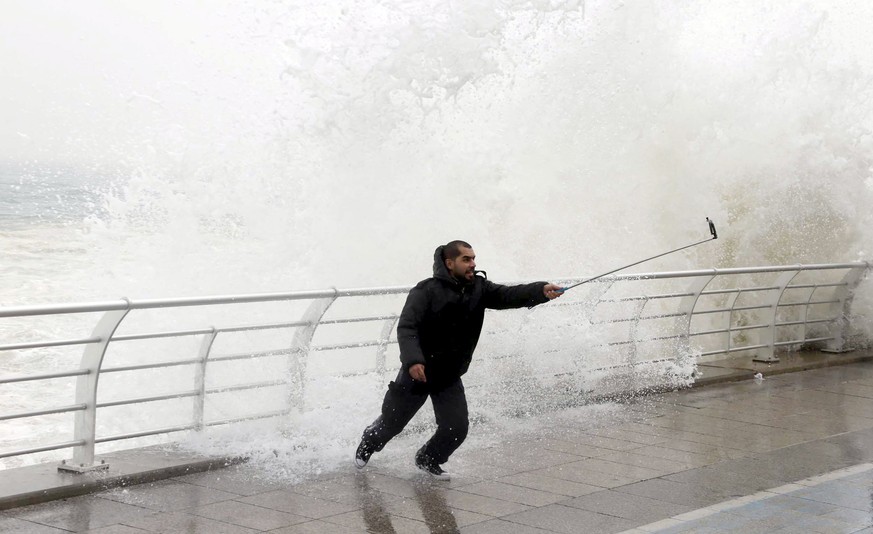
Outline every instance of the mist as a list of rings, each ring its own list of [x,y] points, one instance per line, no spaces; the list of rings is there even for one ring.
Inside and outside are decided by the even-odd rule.
[[[22,185],[56,165],[102,181],[95,209],[63,228],[82,249],[81,266],[46,283],[45,293],[66,298],[204,293],[412,283],[429,274],[433,247],[456,237],[472,242],[483,266],[495,280],[580,276],[599,272],[706,236],[705,216],[715,219],[723,235],[717,244],[647,264],[643,270],[856,260],[868,255],[871,193],[870,37],[865,29],[873,11],[867,3],[779,2],[769,4],[672,2],[655,6],[602,2],[503,2],[230,3],[160,2],[11,2],[3,5],[2,38],[4,114],[0,158],[22,168]],[[32,292],[10,297],[15,301],[40,297]]]

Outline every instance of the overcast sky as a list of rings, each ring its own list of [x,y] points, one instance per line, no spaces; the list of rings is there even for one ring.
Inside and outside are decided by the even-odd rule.
[[[215,116],[258,84],[258,76],[276,76],[257,64],[266,59],[251,51],[258,45],[251,36],[241,38],[250,28],[244,10],[231,11],[230,1],[106,0],[3,0],[0,11],[0,161],[35,157],[42,160],[79,161],[100,158],[101,146],[117,145],[120,139],[139,139],[155,133],[146,130],[177,124],[193,127],[202,122],[214,124]]]
[[[282,43],[257,33],[259,4],[227,0],[3,0],[0,4],[0,162],[27,159],[85,162],[111,160],[127,149],[139,150],[150,142],[172,142],[174,129],[214,131],[231,127],[247,114],[263,114],[281,89],[278,79],[282,69]],[[836,33],[832,38],[842,50],[838,57],[851,57],[870,67],[873,57],[867,46],[873,15],[873,1],[839,2],[832,0],[811,0],[807,5],[828,8]],[[306,3],[289,1],[289,5]]]

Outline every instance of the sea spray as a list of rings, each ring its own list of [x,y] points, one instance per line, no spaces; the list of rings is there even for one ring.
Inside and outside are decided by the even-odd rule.
[[[842,262],[868,257],[873,199],[870,69],[861,52],[871,48],[869,31],[853,26],[848,11],[866,9],[862,3],[840,9],[783,1],[764,6],[732,2],[645,4],[602,2],[377,2],[226,4],[208,14],[216,30],[207,40],[192,34],[194,63],[168,56],[171,77],[142,80],[131,90],[122,65],[108,65],[111,90],[93,102],[75,90],[51,106],[63,118],[89,113],[61,151],[81,173],[110,169],[98,205],[70,224],[28,227],[28,246],[21,245],[21,231],[0,234],[13,252],[17,271],[1,278],[5,304],[216,294],[319,288],[411,284],[429,275],[433,247],[456,237],[473,243],[479,264],[496,281],[591,275],[705,237],[704,216],[719,223],[719,241],[647,264],[645,271],[787,263]],[[591,333],[591,315],[568,315],[565,322],[536,309],[487,319],[499,336],[482,346],[469,377],[485,383],[476,421],[499,428],[514,418],[604,387],[646,383],[623,381],[663,377],[664,369],[628,376],[636,354],[602,349],[614,339]],[[362,427],[373,417],[388,373],[352,385],[327,377],[310,384],[310,412],[301,414],[299,433],[275,432],[276,446],[257,448],[267,457],[329,445],[319,468],[341,461]],[[519,389],[498,372],[488,391],[486,357],[504,355],[520,369],[554,379]],[[262,439],[232,432],[223,451],[246,452]],[[870,286],[860,286],[853,311],[861,317],[871,314]],[[679,361],[670,368],[678,385],[690,375],[690,367]],[[428,412],[416,424],[410,443],[426,433]],[[871,339],[870,321],[858,320],[860,339]],[[8,328],[13,341],[28,329]],[[208,407],[220,415],[226,408],[217,401]],[[616,371],[589,371],[612,362]],[[576,372],[554,377],[568,367]]]

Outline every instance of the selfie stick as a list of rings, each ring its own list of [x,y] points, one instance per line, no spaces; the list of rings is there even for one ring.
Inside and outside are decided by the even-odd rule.
[[[707,217],[706,220],[712,237],[666,252],[633,263],[610,271],[563,288],[557,290],[557,292],[565,292],[568,290],[578,286],[598,279],[608,275],[648,261],[701,244],[713,240],[717,239],[717,234],[714,222]]]

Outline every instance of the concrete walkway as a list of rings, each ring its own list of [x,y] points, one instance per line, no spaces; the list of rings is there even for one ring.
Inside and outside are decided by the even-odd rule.
[[[433,482],[404,464],[375,456],[365,471],[346,469],[295,485],[268,480],[246,464],[62,500],[11,509],[0,513],[0,532],[56,533],[74,531],[110,533],[174,532],[230,533],[267,531],[283,533],[411,532],[517,533],[710,532],[873,532],[873,364],[870,360],[799,372],[764,376],[763,380],[747,379],[647,397],[619,406],[609,418],[588,419],[571,410],[557,417],[552,428],[513,436],[512,441],[485,448],[461,448],[446,466],[456,475],[451,482]]]

